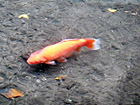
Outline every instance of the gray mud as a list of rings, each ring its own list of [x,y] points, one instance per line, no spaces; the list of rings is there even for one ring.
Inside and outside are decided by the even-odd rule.
[[[108,2],[104,1],[82,0],[0,0],[0,61],[0,90],[7,88],[15,88],[24,91],[24,97],[20,97],[13,99],[8,99],[1,95],[0,96],[0,105],[140,105],[140,29],[140,5],[138,1],[134,0],[128,0],[124,2],[120,1],[114,1]],[[42,64],[38,65],[28,65],[26,61],[30,54],[50,44],[53,44],[67,38],[92,38],[92,37],[101,39],[101,50],[97,51],[92,51],[85,48],[82,49],[81,53],[75,54],[70,58],[69,58],[67,63],[59,63],[55,66],[51,66]],[[18,16],[25,13],[29,13],[29,19],[18,19]],[[55,78],[61,75],[67,75],[67,78],[61,81],[56,81]],[[112,13],[106,10],[109,8],[113,8],[119,11]]]

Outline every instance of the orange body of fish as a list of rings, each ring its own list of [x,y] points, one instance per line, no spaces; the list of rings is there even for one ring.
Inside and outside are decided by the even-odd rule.
[[[100,49],[100,41],[99,39],[89,38],[83,38],[79,39],[66,39],[62,41],[52,45],[47,46],[44,48],[31,54],[27,61],[28,64],[38,64],[42,63],[54,65],[56,64],[55,61],[60,62],[66,62],[68,57],[72,55],[73,51],[74,53],[75,51],[80,52],[80,48],[84,46],[85,46],[90,49],[92,50],[96,50]]]

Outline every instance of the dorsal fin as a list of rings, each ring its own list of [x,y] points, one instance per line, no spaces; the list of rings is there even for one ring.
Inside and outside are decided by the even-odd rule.
[[[65,39],[60,42],[62,42],[71,41],[75,41],[79,39]]]

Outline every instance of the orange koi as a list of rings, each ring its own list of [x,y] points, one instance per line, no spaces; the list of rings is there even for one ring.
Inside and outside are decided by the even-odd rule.
[[[67,59],[66,58],[70,57],[73,53],[74,51],[79,52],[80,52],[80,48],[84,46],[85,46],[90,49],[92,50],[96,50],[100,49],[100,41],[99,39],[89,38],[83,38],[79,39],[66,39],[62,41],[52,45],[47,46],[44,48],[31,54],[27,61],[28,64],[38,64],[43,63],[53,65],[57,64],[55,62],[55,61],[60,62],[67,62]]]

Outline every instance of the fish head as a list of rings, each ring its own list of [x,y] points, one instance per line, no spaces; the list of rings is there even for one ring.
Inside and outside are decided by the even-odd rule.
[[[42,56],[39,52],[35,52],[34,54],[33,52],[27,60],[27,63],[30,64],[36,64],[43,63],[47,61],[47,59],[42,57]]]

